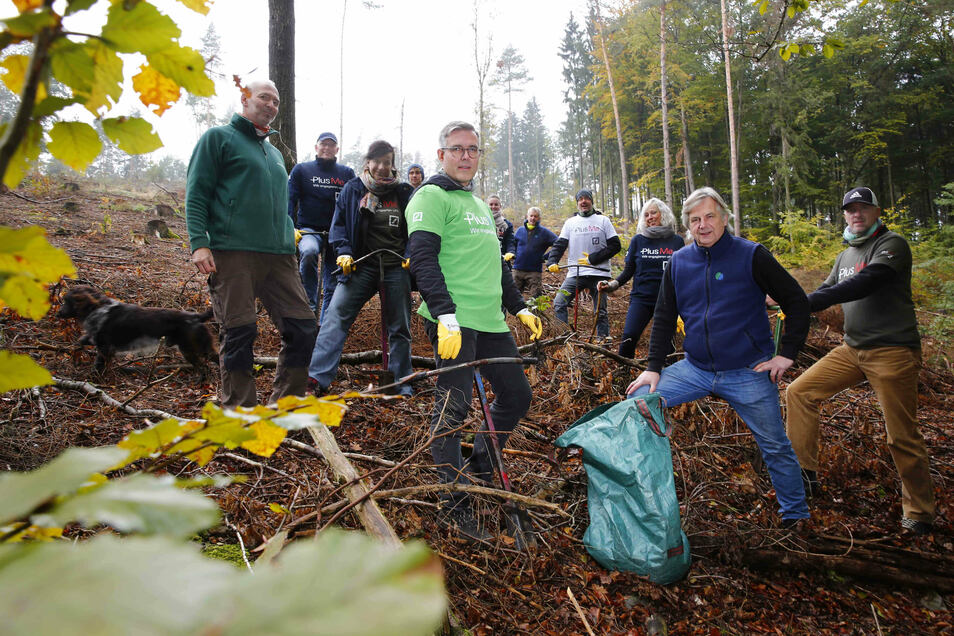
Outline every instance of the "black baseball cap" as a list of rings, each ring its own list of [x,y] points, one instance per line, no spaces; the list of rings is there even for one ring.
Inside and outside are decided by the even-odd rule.
[[[847,192],[843,198],[842,208],[843,210],[851,203],[859,202],[871,205],[876,207],[880,207],[876,197],[872,190],[867,187],[856,187]]]

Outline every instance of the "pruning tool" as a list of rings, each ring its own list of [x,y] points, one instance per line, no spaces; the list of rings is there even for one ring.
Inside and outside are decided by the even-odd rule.
[[[776,320],[774,328],[774,355],[778,355],[785,317],[785,315],[778,305],[773,305],[768,308],[776,311]]]
[[[503,487],[506,492],[513,492],[509,477],[504,466],[502,453],[493,422],[481,375],[479,369],[474,367],[474,382],[476,386],[493,451],[492,458],[495,465]],[[504,506],[505,510],[508,529],[515,542],[516,547],[520,550],[527,551],[531,547],[536,547],[536,541],[532,534],[525,532],[524,523],[530,521],[524,518],[521,510],[514,503],[509,503]]]

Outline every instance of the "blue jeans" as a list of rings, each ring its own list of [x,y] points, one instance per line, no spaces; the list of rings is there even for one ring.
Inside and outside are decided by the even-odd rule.
[[[596,322],[597,328],[597,336],[603,338],[609,335],[609,325],[607,309],[607,293],[598,294],[597,287],[597,282],[609,280],[607,276],[568,276],[555,296],[553,304],[556,317],[563,322],[569,324],[568,315],[568,308],[573,302],[578,290],[587,290],[591,293],[594,310],[597,314]],[[600,299],[598,308],[597,301],[598,295]]]
[[[334,249],[328,243],[328,234],[304,234],[301,239],[298,246],[300,258],[299,263],[300,276],[310,306],[313,311],[318,307],[318,264],[319,256],[323,256],[322,267],[322,280],[323,296],[319,318],[319,324],[330,303],[334,291],[337,284],[337,276],[331,274],[336,268]],[[300,228],[304,232],[316,231],[311,228]]]
[[[341,355],[349,330],[363,306],[378,291],[380,283],[380,272],[375,262],[357,268],[346,282],[339,282],[327,311],[323,317],[322,324],[312,355],[308,375],[317,381],[322,390],[326,390],[335,378]],[[388,368],[397,380],[412,373],[410,319],[411,300],[410,296],[411,286],[409,273],[400,266],[385,268],[383,284],[387,301],[382,303],[389,344],[389,357]],[[400,387],[400,392],[405,395],[411,395],[411,386]]]
[[[770,380],[767,372],[755,372],[750,367],[718,372],[703,371],[684,359],[662,370],[657,390],[665,400],[666,407],[671,407],[712,394],[725,399],[739,415],[753,434],[771,478],[783,519],[797,519],[809,517],[799,465],[782,421],[777,386]],[[649,393],[649,386],[642,386],[627,398]]]

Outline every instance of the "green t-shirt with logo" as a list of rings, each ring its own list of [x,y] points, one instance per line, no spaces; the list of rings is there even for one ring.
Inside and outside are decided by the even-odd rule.
[[[418,230],[430,232],[441,237],[441,246],[438,259],[448,292],[456,307],[456,316],[460,325],[479,331],[497,333],[509,331],[502,309],[501,266],[500,246],[492,213],[486,204],[470,192],[462,190],[446,191],[436,185],[428,184],[417,190],[405,212],[409,235]],[[424,302],[417,312],[428,320],[436,321],[436,317],[431,316]]]

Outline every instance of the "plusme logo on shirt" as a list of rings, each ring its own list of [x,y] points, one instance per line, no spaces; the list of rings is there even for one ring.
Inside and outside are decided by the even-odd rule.
[[[398,227],[399,225],[399,216],[394,214],[390,214],[388,218],[388,223],[390,227]]]
[[[416,211],[412,216],[412,222],[421,222],[423,219],[423,212],[419,211]]]

